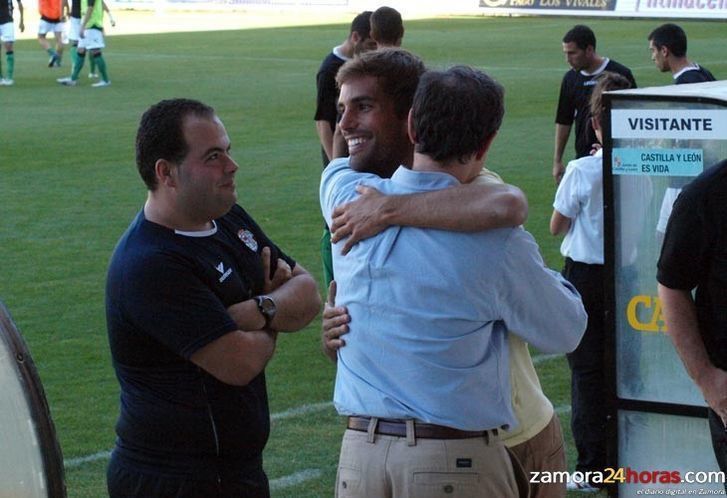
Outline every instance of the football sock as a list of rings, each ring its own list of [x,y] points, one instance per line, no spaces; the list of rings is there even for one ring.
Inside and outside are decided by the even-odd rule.
[[[74,64],[72,73],[70,78],[74,81],[76,81],[83,67],[85,60],[85,53],[77,53],[77,62]]]
[[[96,60],[96,64],[101,75],[101,80],[108,82],[109,80],[106,63],[101,53],[99,53],[93,58]]]
[[[7,70],[8,80],[12,80],[14,76],[14,51],[10,51],[6,53],[7,66]]]

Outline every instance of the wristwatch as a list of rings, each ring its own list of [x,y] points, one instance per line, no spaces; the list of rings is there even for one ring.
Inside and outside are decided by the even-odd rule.
[[[264,295],[256,296],[253,298],[256,302],[258,309],[264,318],[265,322],[264,328],[269,329],[271,323],[274,318],[277,311],[276,305],[274,301],[270,296]]]

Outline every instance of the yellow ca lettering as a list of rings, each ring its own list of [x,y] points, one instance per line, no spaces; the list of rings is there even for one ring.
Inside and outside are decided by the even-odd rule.
[[[636,330],[646,332],[666,332],[660,299],[656,296],[642,295],[637,295],[632,298],[628,304],[626,312],[629,325]],[[645,322],[640,320],[640,316],[645,317],[650,315],[650,320]],[[659,325],[660,321],[661,327]]]

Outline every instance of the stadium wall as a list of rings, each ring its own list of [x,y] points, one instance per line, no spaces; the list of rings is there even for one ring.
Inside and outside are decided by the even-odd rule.
[[[668,18],[727,19],[727,0],[450,0],[446,2],[439,0],[392,0],[380,2],[373,2],[365,0],[115,0],[116,7],[172,8],[177,9],[207,7],[249,9],[304,10],[312,11],[335,10],[346,12],[356,12],[373,9],[380,5],[386,4],[400,10],[405,18],[419,18],[429,16],[464,15],[542,15]]]

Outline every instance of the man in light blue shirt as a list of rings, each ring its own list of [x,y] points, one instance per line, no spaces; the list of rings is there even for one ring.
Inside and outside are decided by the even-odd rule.
[[[523,338],[545,352],[562,352],[574,349],[587,320],[577,293],[556,273],[545,268],[533,238],[521,229],[502,229],[472,234],[395,226],[357,244],[342,258],[342,242],[334,246],[334,269],[338,283],[338,304],[347,307],[351,318],[347,347],[340,349],[334,401],[340,413],[352,416],[343,442],[336,490],[349,496],[418,496],[417,486],[441,486],[444,492],[457,491],[457,496],[518,496],[513,469],[504,447],[492,437],[492,430],[515,424],[511,409],[506,330],[524,330]],[[433,191],[469,181],[479,174],[504,112],[502,87],[481,72],[459,66],[443,73],[427,72],[420,83],[409,119],[409,134],[415,144],[413,169],[399,168],[390,180],[352,170],[348,159],[334,160],[324,172],[321,188],[321,206],[329,224],[334,207],[357,197],[356,186],[363,182],[387,194]],[[373,123],[388,111],[392,100],[379,89],[377,76],[357,75],[341,83],[342,129],[352,155],[362,156],[380,138],[351,120]]]

